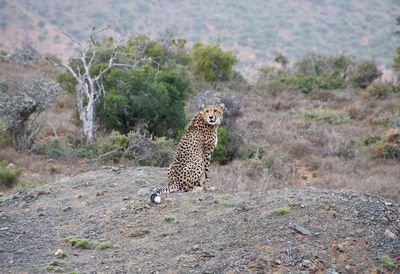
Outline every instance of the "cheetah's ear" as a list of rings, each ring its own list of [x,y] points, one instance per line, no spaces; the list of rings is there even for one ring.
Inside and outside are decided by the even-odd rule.
[[[222,103],[218,105],[222,108],[223,111],[225,107],[226,106]]]

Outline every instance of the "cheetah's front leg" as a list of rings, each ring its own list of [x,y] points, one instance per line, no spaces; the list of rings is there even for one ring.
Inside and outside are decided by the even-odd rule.
[[[204,191],[211,191],[215,190],[215,188],[210,186],[209,180],[209,176],[208,175],[211,162],[211,157],[212,157],[211,153],[207,153],[205,156],[204,163],[204,178],[203,187]]]

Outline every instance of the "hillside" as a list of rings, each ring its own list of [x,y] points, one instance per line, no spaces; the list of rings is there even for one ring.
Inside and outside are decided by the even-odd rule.
[[[0,0],[0,48],[10,50],[20,45],[27,36],[33,40],[39,49],[46,52],[55,53],[65,58],[72,54],[68,39],[60,31],[66,31],[78,39],[86,39],[88,31],[94,26],[115,21],[123,30],[155,37],[170,30],[178,36],[186,39],[191,43],[201,41],[221,44],[224,48],[233,50],[240,60],[238,67],[247,77],[253,75],[260,66],[272,60],[275,53],[282,52],[293,62],[311,51],[333,54],[344,52],[361,59],[373,59],[386,68],[391,68],[394,49],[399,40],[393,33],[395,29],[395,19],[400,13],[400,6],[397,0],[337,1],[330,0],[318,1],[234,1],[146,1],[111,0],[93,1],[36,1],[20,0],[14,1]]]
[[[177,193],[165,199],[161,205],[152,205],[146,192],[147,186],[161,184],[165,175],[165,169],[153,168],[115,168],[85,173],[6,197],[0,205],[0,273],[42,273],[46,272],[101,273],[384,273],[394,272],[400,260],[400,205],[390,200],[351,191],[329,191],[312,188],[277,190],[254,194],[242,192]],[[224,182],[217,182],[216,187],[222,189]],[[70,237],[85,238],[76,241]]]

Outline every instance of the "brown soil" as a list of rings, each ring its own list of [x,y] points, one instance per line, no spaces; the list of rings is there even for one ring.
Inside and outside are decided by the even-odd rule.
[[[371,273],[394,272],[383,265],[381,258],[388,256],[398,265],[400,260],[400,205],[390,200],[357,192],[322,190],[314,188],[269,191],[262,194],[213,192],[179,193],[165,197],[160,205],[150,205],[146,186],[161,185],[165,177],[165,169],[153,168],[126,168],[122,169],[92,171],[3,198],[0,208],[0,273],[41,273],[59,271],[85,273]],[[91,249],[82,249],[69,246],[63,240],[69,236],[90,239],[95,246]],[[56,261],[55,253],[59,248],[69,254],[61,261]],[[111,240],[111,248],[100,249],[97,244]],[[276,208],[288,207],[279,214]]]

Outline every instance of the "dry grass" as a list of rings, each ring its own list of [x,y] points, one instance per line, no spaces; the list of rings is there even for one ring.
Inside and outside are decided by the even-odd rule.
[[[51,182],[66,176],[72,176],[86,171],[95,170],[100,167],[96,164],[88,164],[85,159],[59,159],[56,161],[52,159],[48,159],[46,156],[40,155],[33,155],[22,152],[20,152],[10,148],[0,149],[0,159],[5,160],[23,170],[19,180],[21,183],[12,189],[3,190],[7,192],[13,192],[21,190],[22,188],[31,187],[46,183]]]
[[[272,180],[268,178],[263,170],[245,160],[237,160],[225,166],[214,166],[211,173],[211,180],[218,188],[230,191],[241,191],[260,192],[270,189],[278,188],[310,186],[338,189],[343,188],[366,192],[391,198],[400,202],[400,162],[393,160],[377,159],[373,154],[372,147],[361,142],[369,136],[382,136],[388,127],[388,120],[400,105],[400,94],[392,94],[386,99],[377,100],[361,90],[340,90],[327,93],[322,92],[306,95],[294,92],[283,92],[275,96],[261,90],[253,90],[245,92],[231,90],[234,94],[240,98],[243,105],[243,113],[238,122],[240,128],[245,129],[243,152],[253,146],[264,146],[282,156],[282,164],[292,168],[293,174]],[[343,123],[332,123],[322,120],[304,120],[298,113],[302,110],[313,111],[317,109],[331,109],[336,112],[348,115],[351,119]]]

